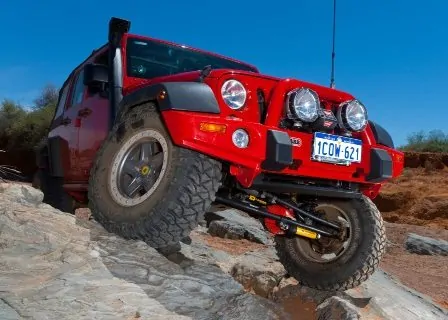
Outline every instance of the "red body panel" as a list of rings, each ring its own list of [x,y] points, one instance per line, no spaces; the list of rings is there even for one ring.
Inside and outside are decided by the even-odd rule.
[[[83,106],[86,110],[90,110],[90,114],[80,118],[80,127],[78,136],[79,138],[78,146],[79,154],[78,156],[79,174],[80,172],[79,181],[88,181],[91,167],[95,158],[96,154],[102,143],[107,136],[109,129],[109,125],[108,121],[110,112],[108,101],[97,96],[93,96],[84,103]]]
[[[289,168],[274,173],[285,175],[363,183],[363,192],[371,198],[376,197],[381,185],[365,182],[370,170],[370,151],[372,147],[385,149],[393,158],[393,177],[398,176],[403,171],[403,154],[393,149],[377,145],[369,125],[363,132],[354,134],[355,138],[361,139],[363,144],[362,163],[345,166],[316,162],[311,160],[313,134],[278,128],[285,113],[285,95],[291,90],[298,87],[306,87],[312,89],[318,94],[324,109],[355,98],[351,95],[341,91],[294,79],[281,79],[252,72],[220,69],[211,71],[205,81],[213,90],[221,111],[220,115],[170,110],[161,113],[173,141],[176,145],[192,149],[214,157],[230,164],[230,172],[244,187],[250,187],[255,177],[262,171],[261,166],[266,157],[266,136],[269,129],[286,131],[290,137],[300,139],[300,145],[293,145],[293,159],[301,161],[297,169]],[[92,162],[109,129],[108,124],[109,117],[108,100],[97,95],[89,96],[85,94],[84,101],[78,106],[66,110],[67,115],[73,117],[74,124],[70,134],[63,134],[69,142],[70,148],[69,154],[61,154],[62,160],[71,172],[66,178],[67,191],[81,201],[79,194],[84,192]],[[161,82],[197,81],[200,72],[190,72],[147,80],[129,77],[126,73],[126,46],[123,45],[122,63],[123,67],[123,95],[125,96],[143,87]],[[220,90],[222,83],[229,79],[237,79],[246,87],[247,98],[244,109],[236,111],[229,108],[222,99]],[[244,128],[250,135],[249,147],[241,150],[233,145],[231,135],[237,128]],[[259,123],[260,113],[257,97],[257,89],[263,90],[267,104],[267,112],[265,124]],[[201,122],[223,124],[227,126],[225,133],[211,133],[198,130]],[[78,118],[77,111],[82,108],[89,108],[92,112],[88,117]],[[105,48],[85,61],[79,68],[85,64],[95,62],[98,56],[104,52]],[[65,129],[58,127],[50,135],[58,134]],[[122,41],[124,45],[129,35],[125,35]]]
[[[266,156],[266,136],[269,129],[281,130],[277,127],[264,125],[257,123],[245,121],[240,118],[210,115],[180,111],[163,111],[162,115],[175,144],[196,150],[203,153],[223,160],[230,163],[234,167],[231,172],[244,187],[250,187],[255,177],[262,171],[261,164]],[[403,154],[395,150],[374,144],[371,131],[367,129],[361,137],[363,142],[363,163],[346,166],[311,161],[312,139],[312,134],[287,130],[290,137],[300,138],[302,142],[300,146],[293,146],[293,160],[301,160],[301,165],[296,169],[288,168],[274,173],[296,176],[366,183],[366,177],[370,171],[370,147],[382,148],[390,154],[393,160],[394,176],[399,175],[403,168]],[[249,146],[245,149],[238,148],[232,143],[231,136],[234,130],[244,128],[250,136]],[[227,125],[226,133],[207,133],[199,130],[200,122],[206,122]],[[376,187],[372,184],[366,186],[367,191]],[[374,194],[367,193],[370,197]]]

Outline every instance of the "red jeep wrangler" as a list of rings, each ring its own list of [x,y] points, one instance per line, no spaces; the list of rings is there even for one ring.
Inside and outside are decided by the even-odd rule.
[[[198,224],[213,201],[244,211],[262,220],[266,229],[274,235],[278,254],[287,271],[304,285],[322,290],[343,290],[359,285],[374,272],[385,249],[385,231],[380,213],[371,201],[378,193],[382,183],[401,174],[403,167],[403,154],[395,150],[392,139],[385,129],[368,119],[365,106],[350,94],[322,86],[294,79],[280,79],[260,74],[254,66],[215,54],[155,39],[129,34],[130,22],[113,17],[109,24],[109,35],[107,44],[96,50],[71,73],[61,88],[58,104],[48,137],[38,148],[38,174],[46,202],[64,211],[73,212],[73,200],[90,207],[93,217],[109,231],[129,239],[141,239],[156,248],[171,246],[187,236]]]

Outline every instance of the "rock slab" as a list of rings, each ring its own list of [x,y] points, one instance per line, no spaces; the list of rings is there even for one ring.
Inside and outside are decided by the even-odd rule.
[[[405,246],[406,250],[412,253],[423,255],[435,255],[448,256],[448,242],[444,240],[436,239],[431,238],[422,236],[412,233],[410,233],[406,239]]]
[[[272,240],[268,236],[262,224],[257,220],[244,214],[243,213],[233,209],[229,209],[216,212],[208,212],[205,219],[209,221],[208,232],[212,235],[223,238],[234,239],[243,239],[267,245],[272,244]]]
[[[12,184],[0,186],[0,277],[0,319],[160,319],[287,319],[286,315],[273,302],[245,292],[242,286],[217,266],[198,260],[189,259],[180,253],[177,259],[168,259],[141,241],[125,240],[107,232],[95,222],[77,220],[74,216],[61,212],[41,203],[42,193],[30,187]]]
[[[357,308],[349,302],[337,296],[332,296],[326,300],[317,307],[317,320],[331,320],[335,319],[348,320],[356,320],[361,319],[361,315]]]
[[[286,275],[286,271],[283,266],[278,260],[278,258],[272,247],[264,250],[256,252],[249,252],[244,254],[237,259],[230,272],[233,277],[247,289],[252,291],[258,295],[264,297],[268,297],[278,285],[282,279]]]

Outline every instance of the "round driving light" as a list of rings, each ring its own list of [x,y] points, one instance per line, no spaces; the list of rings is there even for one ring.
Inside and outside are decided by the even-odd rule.
[[[292,119],[297,119],[301,120],[305,122],[314,122],[318,118],[319,114],[320,106],[320,102],[317,93],[310,89],[306,88],[299,88],[301,89],[291,91],[288,95],[287,100],[288,105],[287,110],[288,117]]]
[[[238,129],[234,131],[232,135],[232,141],[236,147],[241,148],[245,148],[248,146],[249,142],[249,136],[247,132],[244,130],[242,129]]]
[[[244,88],[243,84],[236,80],[228,80],[224,82],[221,88],[221,94],[224,101],[231,109],[236,110],[241,109],[244,105],[246,101],[247,95],[246,89]]]
[[[338,113],[338,120],[341,126],[347,130],[358,132],[364,130],[368,122],[367,111],[364,105],[360,101],[356,100],[352,100],[345,103],[339,108]]]

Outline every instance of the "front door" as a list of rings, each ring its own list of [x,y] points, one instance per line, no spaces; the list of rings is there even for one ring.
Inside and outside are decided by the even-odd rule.
[[[79,130],[78,149],[79,177],[84,183],[88,183],[91,168],[95,159],[98,150],[103,142],[106,138],[109,132],[109,120],[110,114],[109,101],[107,92],[92,88],[90,90],[86,86],[84,98],[82,105],[79,111],[80,126]],[[95,57],[93,62],[99,64],[108,65],[108,51],[104,50]]]
[[[109,130],[109,100],[102,94],[97,92],[93,94],[87,93],[87,98],[83,101],[82,106],[79,111],[81,124],[80,123],[78,146],[78,160],[80,172],[80,180],[88,182],[90,171],[96,156],[98,150],[108,134]]]
[[[70,101],[66,111],[66,115],[72,122],[74,131],[69,142],[71,165],[70,178],[67,183],[86,185],[88,182],[90,170],[98,150],[107,135],[109,131],[109,100],[106,93],[98,90],[90,90],[84,83],[84,69],[80,69],[75,76],[74,83],[72,87]],[[107,50],[98,56],[94,62],[103,64],[107,64]]]

